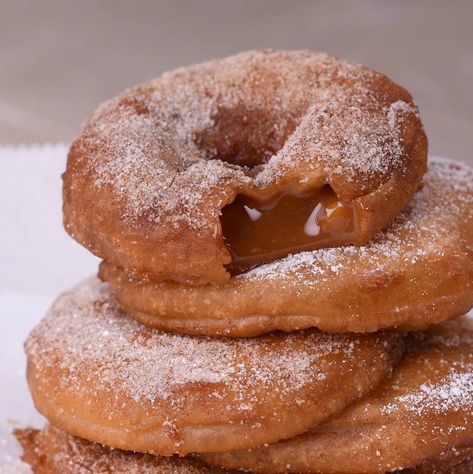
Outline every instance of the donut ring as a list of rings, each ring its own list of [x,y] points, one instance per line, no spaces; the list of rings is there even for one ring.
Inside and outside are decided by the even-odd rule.
[[[382,473],[423,463],[428,467],[428,460],[437,458],[445,449],[452,451],[449,456],[455,459],[455,448],[473,450],[473,321],[467,318],[433,327],[424,333],[414,335],[415,342],[394,371],[393,376],[372,393],[349,407],[341,414],[332,418],[310,431],[295,438],[252,450],[206,455],[202,457],[209,463],[228,468],[248,469],[254,472],[271,474],[291,472],[352,474],[353,472]]]
[[[149,454],[129,452],[113,449],[75,437],[48,424],[43,430],[26,429],[22,430],[16,430],[15,434],[23,448],[24,452],[22,460],[30,465],[36,474],[78,474],[89,473],[97,474],[101,473],[128,474],[214,474],[227,473],[231,471],[221,470],[207,466],[194,459],[188,458],[154,456]]]
[[[433,459],[425,461],[413,468],[410,468],[400,471],[406,474],[471,474],[473,471],[473,448],[454,448],[446,451],[437,457]]]
[[[466,164],[433,157],[422,190],[417,193],[403,213],[384,231],[380,232],[372,242],[362,247],[341,247],[297,254],[234,277],[224,284],[194,287],[171,282],[155,283],[146,279],[132,279],[121,270],[106,262],[101,265],[100,276],[109,282],[118,301],[136,320],[150,327],[193,334],[222,334],[234,336],[253,336],[278,329],[287,331],[314,326],[325,332],[369,332],[391,327],[410,330],[427,328],[430,324],[462,315],[473,306],[473,171]]]
[[[242,471],[232,471],[222,470],[201,464],[194,459],[173,457],[169,458],[155,456],[112,449],[75,437],[57,429],[48,424],[42,431],[30,429],[18,430],[15,433],[24,450],[22,459],[34,469],[35,474],[79,474],[84,472],[99,473],[134,474],[210,474],[236,473]],[[438,461],[428,465],[401,471],[405,474],[440,474],[444,472],[450,474],[471,474],[473,467],[473,450],[461,450],[453,457],[440,457]]]
[[[146,273],[154,281],[173,280],[189,284],[223,283],[231,277],[225,267],[232,260],[223,240],[220,219],[221,210],[239,195],[266,198],[284,189],[294,188],[301,191],[329,185],[342,203],[357,205],[360,231],[352,243],[363,244],[397,215],[417,189],[425,170],[427,140],[410,94],[384,76],[355,64],[308,51],[283,52],[256,51],[173,71],[128,91],[100,107],[90,119],[70,149],[64,180],[64,223],[69,234],[96,255],[133,275]]]
[[[72,434],[116,448],[164,455],[244,449],[290,437],[307,430],[375,388],[389,373],[402,354],[405,337],[396,333],[373,335],[329,335],[314,331],[270,335],[254,339],[193,338],[165,333],[143,327],[120,311],[106,284],[94,278],[81,284],[58,299],[42,322],[33,331],[26,343],[29,385],[37,409],[56,426]]]

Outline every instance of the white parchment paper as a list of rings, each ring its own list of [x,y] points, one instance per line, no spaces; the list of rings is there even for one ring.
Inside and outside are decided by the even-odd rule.
[[[57,295],[87,276],[96,272],[98,260],[67,236],[62,226],[61,201],[61,174],[65,169],[67,146],[63,145],[0,147],[0,474],[29,472],[28,468],[18,460],[20,449],[11,434],[13,427],[41,426],[43,420],[33,407],[25,380],[25,359],[22,346],[27,334],[45,312],[52,301]]]

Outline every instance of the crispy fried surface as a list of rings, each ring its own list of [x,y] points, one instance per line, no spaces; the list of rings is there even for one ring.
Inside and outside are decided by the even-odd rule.
[[[36,474],[107,474],[111,473],[120,474],[213,474],[236,473],[242,471],[228,471],[204,465],[193,459],[172,457],[167,458],[112,449],[75,437],[55,428],[51,425],[47,425],[42,431],[28,429],[16,430],[16,435],[24,450],[23,460],[28,463]],[[443,455],[416,468],[402,470],[406,474],[471,474],[473,466],[472,455],[472,450],[465,449],[461,450],[448,451]]]
[[[444,159],[432,159],[423,189],[417,193],[406,209],[385,231],[379,232],[373,241],[362,247],[351,246],[300,253],[260,267],[231,279],[226,283],[196,287],[172,282],[155,283],[147,279],[132,279],[121,270],[108,263],[102,263],[100,276],[111,283],[112,290],[122,306],[140,322],[151,327],[193,334],[244,336],[252,336],[279,329],[287,331],[315,326],[326,332],[369,332],[390,327],[412,330],[424,329],[431,324],[465,314],[473,304],[473,170],[465,164]]]
[[[15,431],[15,433],[24,450],[22,459],[31,466],[35,474],[180,474],[216,474],[228,472],[217,468],[208,467],[194,459],[173,457],[166,458],[154,456],[147,454],[135,453],[112,449],[73,436],[48,424],[43,430],[24,429]]]
[[[395,332],[370,335],[329,335],[312,330],[290,334],[277,333],[250,339],[201,338],[170,334],[142,327],[119,309],[106,284],[94,278],[86,281],[59,298],[44,319],[33,331],[26,342],[29,384],[37,408],[55,425],[73,434],[117,448],[168,455],[176,453],[225,451],[252,447],[290,437],[307,430],[378,386],[390,372],[404,351],[405,337]]]
[[[435,463],[448,464],[462,458],[455,449],[471,454],[473,447],[473,322],[467,318],[433,327],[426,332],[413,335],[412,345],[389,379],[371,394],[347,408],[341,415],[333,417],[309,432],[289,440],[249,451],[205,455],[205,460],[211,464],[233,468],[242,468],[261,473],[278,473],[293,472],[350,474],[354,472],[377,473],[423,464],[424,472],[437,472],[429,469],[431,459],[436,459]]]
[[[221,283],[231,278],[224,267],[231,259],[224,245],[219,218],[220,210],[240,193],[252,195],[267,194],[287,187],[314,188],[329,184],[341,200],[347,203],[356,202],[361,206],[361,231],[357,244],[366,242],[398,214],[415,192],[425,170],[427,143],[417,109],[409,93],[382,75],[358,65],[309,51],[253,51],[171,72],[128,91],[101,106],[90,119],[71,147],[64,179],[64,220],[66,231],[95,254],[133,275],[147,273],[154,281],[171,280],[192,284]],[[242,166],[240,161],[253,163],[250,167]]]

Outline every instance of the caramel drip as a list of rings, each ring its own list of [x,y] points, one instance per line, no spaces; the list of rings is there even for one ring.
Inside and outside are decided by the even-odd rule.
[[[346,205],[341,202],[328,185],[315,191],[297,192],[289,189],[269,199],[262,201],[239,194],[236,199],[222,210],[221,224],[225,243],[232,257],[232,262],[227,267],[232,275],[240,274],[263,263],[267,263],[294,253],[328,247],[342,246],[354,243],[359,235],[358,218],[355,205],[351,204]]]

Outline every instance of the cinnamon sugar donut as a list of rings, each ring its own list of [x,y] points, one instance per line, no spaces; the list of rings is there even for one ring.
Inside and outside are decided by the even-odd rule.
[[[102,263],[100,277],[110,282],[112,290],[123,307],[136,319],[147,326],[192,334],[224,334],[234,336],[251,336],[279,329],[287,331],[314,326],[325,332],[371,332],[383,328],[422,329],[431,324],[464,314],[473,306],[473,170],[464,163],[433,157],[422,190],[416,194],[407,207],[386,230],[380,232],[366,246],[323,249],[297,254],[257,268],[221,284],[195,287],[174,282],[155,283],[147,279],[130,278],[123,271],[109,263]]]
[[[75,437],[57,429],[48,424],[42,431],[30,429],[18,430],[15,433],[24,450],[22,458],[26,463],[30,464],[36,474],[83,474],[87,473],[142,474],[211,474],[236,473],[242,471],[227,471],[201,464],[194,459],[173,457],[167,458],[112,449]],[[442,457],[433,463],[415,468],[401,471],[406,474],[471,474],[473,467],[473,452],[469,450],[458,450],[454,456]]]
[[[230,472],[207,466],[194,459],[174,457],[160,457],[147,454],[129,452],[113,449],[75,437],[48,424],[43,430],[24,429],[16,431],[16,435],[24,450],[22,459],[32,467],[35,474],[177,474],[217,474]]]
[[[397,215],[417,189],[425,170],[427,143],[417,109],[409,93],[383,75],[356,64],[308,51],[255,51],[176,70],[128,91],[98,108],[70,149],[64,180],[64,219],[66,231],[95,254],[130,275],[145,274],[154,281],[172,280],[188,284],[225,283],[232,274],[304,249],[351,244],[362,245]]]
[[[343,413],[330,419],[312,430],[295,438],[253,450],[205,455],[206,461],[216,465],[273,474],[290,472],[351,474],[355,472],[378,473],[397,470],[422,463],[428,470],[429,460],[441,457],[446,464],[449,459],[461,459],[461,450],[472,456],[473,450],[473,320],[465,318],[433,327],[424,333],[415,334],[412,346],[394,371],[393,376],[371,394],[347,408]]]
[[[444,452],[440,455],[432,459],[424,461],[417,466],[399,471],[406,474],[471,474],[473,471],[473,448],[452,448]]]
[[[372,335],[328,335],[313,330],[291,334],[275,334],[253,339],[198,338],[164,333],[141,326],[121,311],[109,292],[108,285],[94,278],[83,283],[59,298],[44,319],[33,331],[26,342],[29,386],[37,409],[56,426],[75,435],[116,448],[166,455],[243,449],[287,438],[303,432],[339,411],[381,383],[403,352],[404,336],[395,333]]]

